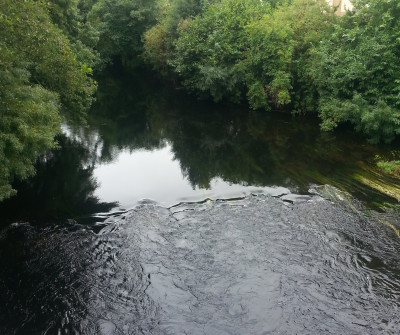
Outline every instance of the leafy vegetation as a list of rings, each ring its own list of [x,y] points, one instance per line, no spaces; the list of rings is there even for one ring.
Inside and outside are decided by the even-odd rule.
[[[88,70],[82,67],[75,58],[67,40],[60,30],[51,23],[45,5],[40,2],[1,0],[0,5],[1,10],[0,23],[0,48],[1,52],[0,67],[0,189],[0,200],[15,193],[9,182],[16,178],[25,178],[33,174],[34,170],[32,164],[36,158],[47,149],[55,146],[54,137],[60,130],[60,118],[59,111],[61,106],[79,115],[90,103],[94,84],[86,75]]]
[[[356,130],[366,135],[371,142],[391,142],[400,132],[400,65],[398,61],[400,54],[400,1],[354,0],[356,10],[338,18],[324,0],[261,1],[257,0],[234,0],[188,1],[186,7],[181,0],[166,0],[161,7],[157,25],[145,33],[145,55],[149,62],[163,74],[178,76],[184,87],[200,96],[211,97],[217,101],[225,99],[238,102],[245,97],[252,109],[285,109],[300,113],[319,113],[322,129],[330,131],[342,123],[351,123]]]
[[[372,142],[391,142],[400,131],[400,65],[398,61],[400,56],[400,1],[357,1],[357,8],[354,12],[344,16],[334,27],[333,32],[324,39],[315,51],[315,57],[313,63],[313,75],[319,95],[319,112],[323,122],[322,127],[327,130],[332,129],[339,123],[348,121],[354,125],[356,130],[365,133]]]
[[[296,0],[279,6],[265,15],[259,20],[251,23],[246,28],[249,33],[249,47],[244,64],[244,71],[247,76],[247,83],[248,89],[247,96],[251,107],[268,109],[273,108],[280,108],[289,105],[299,111],[308,111],[313,110],[315,103],[315,89],[311,83],[308,69],[313,66],[310,59],[313,49],[318,46],[321,40],[330,34],[332,23],[336,20],[332,14],[328,14],[330,10],[325,1],[313,0]]]
[[[119,58],[125,66],[135,66],[138,61],[138,55],[143,53],[142,35],[150,26],[153,23],[156,4],[156,0],[98,0],[93,6],[91,10],[88,14],[88,21],[95,29],[98,34],[98,41],[96,48],[100,54],[100,58],[103,65],[112,61],[116,58]]]
[[[248,46],[248,35],[245,29],[246,25],[253,21],[258,19],[268,10],[269,6],[265,6],[258,0],[223,0],[209,6],[203,14],[193,19],[187,19],[179,24],[177,32],[179,36],[175,44],[175,55],[171,63],[175,71],[184,78],[184,85],[191,90],[203,94],[211,95],[216,102],[225,99],[237,102],[241,100],[245,79],[245,73],[241,63],[245,57]]]
[[[400,152],[396,150],[392,151],[390,155],[384,156],[376,155],[375,158],[376,163],[380,170],[385,173],[397,178],[400,178]]]
[[[400,161],[382,161],[377,163],[377,166],[387,173],[391,174],[399,178],[400,178]]]

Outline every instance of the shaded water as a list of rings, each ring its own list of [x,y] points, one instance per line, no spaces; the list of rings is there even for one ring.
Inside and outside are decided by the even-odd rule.
[[[356,202],[343,201],[346,196],[331,188],[320,190],[329,200],[314,196],[305,197],[258,195],[232,201],[210,201],[164,208],[150,202],[144,202],[124,214],[109,217],[105,228],[97,234],[84,226],[73,224],[69,226],[41,229],[26,225],[12,226],[2,232],[0,239],[0,295],[3,302],[0,306],[0,333],[91,334],[370,334],[398,334],[400,327],[400,270],[399,259],[400,241],[393,230],[382,224],[380,214],[365,215],[363,207]]]
[[[320,132],[317,120],[260,112],[249,112],[242,108],[196,101],[153,82],[147,83],[141,75],[136,81],[131,78],[109,77],[101,80],[98,98],[87,127],[64,126],[64,135],[59,136],[60,149],[45,156],[37,163],[37,175],[29,181],[15,185],[19,192],[18,196],[0,204],[0,217],[3,227],[0,231],[0,334],[306,334],[399,334],[400,266],[399,216],[397,207],[378,213],[371,209],[386,203],[397,204],[400,187],[398,181],[382,174],[376,167],[375,154],[391,160],[398,154],[399,146],[372,146],[345,129],[329,134]],[[386,194],[382,192],[382,185],[388,186]],[[357,200],[339,189],[350,192]]]
[[[166,206],[182,201],[197,201],[207,198],[215,199],[242,196],[256,189],[273,186],[285,186],[293,192],[306,194],[311,184],[330,184],[347,191],[374,207],[386,202],[397,203],[400,198],[400,188],[399,181],[383,175],[376,166],[376,155],[391,161],[399,155],[399,144],[388,146],[372,146],[349,130],[342,129],[334,133],[324,133],[319,130],[318,120],[307,117],[295,117],[278,113],[249,112],[246,108],[228,105],[215,105],[193,99],[151,80],[144,80],[144,74],[136,77],[109,76],[101,80],[96,105],[89,117],[88,127],[64,125],[64,134],[59,137],[60,149],[50,153],[37,164],[37,176],[26,182],[16,184],[19,195],[0,205],[3,221],[31,221],[43,222],[71,218],[83,218],[99,212],[106,212],[118,202],[123,209],[131,208],[139,199],[150,198]]]

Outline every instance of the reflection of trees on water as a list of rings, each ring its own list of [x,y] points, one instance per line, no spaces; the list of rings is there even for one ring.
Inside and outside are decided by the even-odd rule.
[[[354,180],[353,175],[362,171],[367,175],[373,173],[373,156],[378,153],[384,153],[385,149],[367,145],[363,140],[344,130],[337,135],[330,133],[321,133],[318,126],[318,120],[301,117],[294,118],[290,115],[275,114],[263,112],[248,112],[247,108],[228,105],[218,105],[193,99],[169,87],[151,79],[151,75],[144,73],[129,77],[111,76],[100,82],[96,107],[91,114],[90,123],[86,136],[92,132],[96,133],[97,143],[91,145],[93,151],[97,150],[97,162],[107,162],[116,157],[121,150],[132,151],[142,149],[149,150],[162,148],[167,140],[172,147],[175,158],[179,161],[183,175],[187,177],[193,187],[208,188],[213,178],[219,177],[228,182],[239,184],[263,186],[280,185],[306,192],[310,183],[323,184],[328,183],[356,192],[366,192],[365,187]]]
[[[187,115],[181,115],[180,124],[181,132],[176,132],[173,128],[166,131],[173,147],[174,154],[181,164],[183,170],[193,185],[207,187],[213,177],[219,177],[228,182],[262,186],[272,185],[301,186],[307,186],[310,182],[311,173],[319,174],[324,169],[327,162],[323,156],[328,146],[323,146],[322,155],[318,148],[310,153],[310,146],[318,136],[318,128],[308,127],[298,127],[288,118],[257,113],[244,114],[239,112],[230,115],[226,118],[227,113],[212,120],[212,115],[208,116],[209,120],[199,120],[205,116],[198,113]]]
[[[148,112],[151,103],[152,93],[157,86],[157,82],[145,80],[147,74],[132,76],[125,75],[123,76],[106,77],[100,80],[99,88],[97,93],[96,102],[92,110],[89,114],[88,127],[71,127],[72,131],[94,155],[99,163],[111,162],[116,158],[123,149],[131,152],[135,150],[149,150],[162,148],[165,144],[160,135],[152,130],[149,123]]]
[[[17,196],[0,203],[0,211],[4,219],[33,220],[58,220],[66,218],[74,218],[95,213],[108,211],[117,204],[113,203],[102,203],[93,195],[98,185],[93,176],[94,167],[91,163],[91,153],[79,143],[63,135],[58,137],[60,148],[43,157],[36,165],[36,174],[33,178],[15,185],[18,191]]]
[[[158,119],[157,124],[152,123],[154,130],[161,126],[164,138],[170,142],[176,159],[180,162],[182,171],[188,178],[193,186],[208,187],[213,178],[219,177],[228,182],[247,185],[266,186],[279,185],[303,192],[308,190],[310,183],[335,185],[356,192],[366,192],[365,187],[354,180],[353,175],[361,172],[368,174],[374,165],[373,158],[376,153],[385,152],[384,148],[369,145],[344,129],[338,135],[319,131],[318,120],[301,117],[295,118],[289,115],[260,112],[249,112],[245,109],[227,106],[215,106],[204,103],[194,103],[180,98],[179,103],[166,105],[151,112],[151,119]]]
[[[293,118],[289,115],[275,114],[263,112],[250,112],[245,108],[201,102],[184,95],[165,84],[161,85],[148,74],[144,73],[134,76],[109,76],[100,80],[97,101],[91,113],[86,127],[69,125],[68,138],[62,135],[59,139],[61,149],[53,152],[37,164],[37,176],[27,182],[16,185],[20,195],[1,204],[0,212],[12,209],[21,217],[38,218],[42,215],[55,218],[75,217],[108,210],[114,205],[101,203],[93,195],[97,185],[93,177],[93,169],[98,164],[110,162],[117,158],[121,151],[150,150],[163,148],[169,141],[175,158],[179,161],[183,175],[188,178],[193,187],[208,188],[213,178],[219,177],[229,183],[259,186],[286,186],[298,191],[307,191],[310,183],[335,185],[362,196],[365,192],[371,195],[371,190],[355,180],[354,175],[361,173],[366,176],[375,174],[373,158],[375,154],[384,155],[387,150],[366,144],[351,133],[341,132],[336,139],[334,134],[321,133],[316,120]]]

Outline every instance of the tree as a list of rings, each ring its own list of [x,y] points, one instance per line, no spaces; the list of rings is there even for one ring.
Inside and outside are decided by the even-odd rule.
[[[160,3],[158,10],[157,24],[147,30],[144,36],[145,48],[145,59],[152,64],[155,69],[165,75],[171,75],[170,63],[175,54],[175,42],[179,35],[178,28],[181,22],[187,19],[195,17],[203,12],[207,7],[209,1],[203,0],[174,0],[170,1],[166,0]]]
[[[98,52],[95,49],[99,39],[99,33],[87,20],[87,15],[97,0],[48,0],[48,8],[50,17],[53,24],[60,28],[64,35],[68,38],[71,48],[76,56],[78,61],[91,68],[97,65],[100,60]]]
[[[389,142],[393,140],[396,134],[400,134],[400,65],[399,61],[400,55],[400,5],[399,1],[379,0],[356,2],[356,10],[344,16],[335,26],[334,32],[316,47],[312,66],[310,70],[320,97],[319,104],[319,114],[322,120],[323,129],[330,130],[336,127],[339,123],[346,122],[352,123],[356,130],[366,134],[372,142],[384,141]]]
[[[175,54],[172,63],[176,72],[183,78],[183,83],[188,89],[202,94],[211,95],[216,102],[225,99],[238,102],[242,96],[245,76],[240,65],[245,56],[248,44],[248,37],[245,29],[246,25],[253,21],[257,21],[269,8],[268,4],[264,4],[257,0],[221,0],[223,1],[211,4],[203,14],[193,19],[190,18],[181,22],[178,28],[179,37],[175,44]]]
[[[22,179],[34,174],[33,164],[36,158],[46,150],[55,146],[54,136],[59,132],[61,118],[59,112],[63,111],[66,116],[82,117],[85,111],[90,105],[92,99],[91,95],[95,87],[94,83],[87,75],[91,70],[79,63],[71,49],[68,41],[61,31],[52,24],[45,2],[0,0],[0,140],[0,200],[10,196],[15,193],[10,184],[15,178]]]
[[[88,21],[99,33],[99,40],[97,46],[103,64],[109,63],[114,59],[119,57],[125,65],[134,65],[138,62],[138,57],[143,54],[143,35],[148,28],[155,22],[155,12],[156,0],[99,0],[93,7],[88,15]]]
[[[306,69],[309,65],[310,51],[314,46],[318,45],[321,39],[329,33],[333,16],[324,0],[295,0],[291,2],[279,5],[259,20],[249,24],[246,28],[249,38],[249,50],[246,58],[243,62],[244,71],[248,90],[247,95],[250,106],[255,109],[260,108],[268,109],[272,107],[277,108],[292,104],[296,110],[312,110],[316,103],[314,97],[315,89],[310,83]]]

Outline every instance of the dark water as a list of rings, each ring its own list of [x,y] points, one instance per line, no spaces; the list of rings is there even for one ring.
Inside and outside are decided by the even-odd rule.
[[[0,205],[1,216],[4,222],[26,221],[51,222],[68,218],[82,219],[99,212],[107,212],[119,202],[120,207],[126,209],[132,207],[139,199],[150,198],[166,206],[182,201],[194,201],[242,196],[256,189],[273,186],[285,187],[294,192],[306,194],[311,184],[329,184],[351,193],[371,206],[377,206],[386,202],[397,203],[400,199],[400,186],[398,181],[382,174],[376,166],[376,155],[391,161],[399,155],[400,145],[374,147],[348,129],[341,129],[333,134],[320,132],[317,119],[287,115],[280,113],[249,112],[246,108],[200,102],[153,80],[145,80],[145,74],[136,77],[108,77],[101,80],[96,105],[90,116],[87,127],[69,125],[64,127],[64,134],[59,137],[60,149],[49,154],[37,163],[37,176],[26,182],[14,185],[19,192],[18,196]]]
[[[97,234],[85,226],[74,224],[43,229],[25,225],[15,225],[3,230],[0,239],[0,333],[5,334],[274,334],[398,334],[400,327],[400,268],[399,261],[400,241],[393,229],[383,224],[385,217],[372,213],[365,215],[364,208],[356,202],[349,202],[345,195],[332,188],[319,190],[328,200],[315,196],[304,197],[259,195],[233,201],[210,201],[194,204],[183,204],[169,208],[146,202],[123,214],[109,217],[106,228]]]
[[[316,119],[248,111],[244,108],[200,102],[159,83],[146,80],[144,74],[133,78],[109,77],[101,80],[96,105],[90,116],[87,127],[64,125],[64,134],[59,136],[60,149],[48,154],[37,163],[37,175],[29,181],[15,184],[19,196],[0,204],[0,334],[364,334],[400,334],[400,225],[397,204],[400,199],[400,182],[381,173],[376,166],[376,155],[390,160],[398,157],[399,145],[373,147],[344,127],[335,133],[321,133]]]

